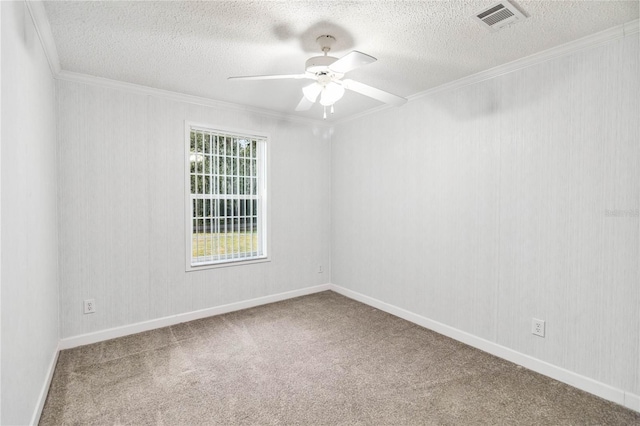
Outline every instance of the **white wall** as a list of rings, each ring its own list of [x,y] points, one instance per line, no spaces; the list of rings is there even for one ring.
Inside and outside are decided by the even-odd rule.
[[[639,41],[636,35],[469,86],[435,93],[396,108],[338,124],[332,142],[332,279],[334,283],[639,396],[640,392],[640,307],[639,228],[640,164],[639,103]],[[532,316],[547,321],[547,337],[543,339],[530,334]],[[608,216],[606,211],[617,211],[624,216]]]
[[[68,337],[330,282],[335,283],[624,390],[640,395],[640,288],[638,209],[639,205],[638,38],[634,36],[467,87],[431,95],[402,107],[337,125],[331,144],[328,129],[223,107],[207,107],[119,89],[58,80],[56,101],[51,75],[23,3],[2,3],[2,7],[1,286],[1,390],[2,424],[27,423],[34,410],[60,335]],[[184,272],[183,120],[271,133],[271,263]],[[529,334],[532,315],[547,320],[548,336],[544,340]],[[82,315],[82,299],[96,298],[98,313]],[[57,106],[58,162],[56,167],[54,102]],[[57,255],[59,250],[60,316],[58,323]],[[605,216],[611,210],[630,213],[623,217]]]
[[[330,142],[327,129],[224,107],[201,106],[117,89],[58,80],[59,141],[60,323],[63,338],[326,283],[330,282]],[[271,137],[270,151],[271,262],[190,272],[185,272],[184,120],[268,133]],[[82,315],[82,300],[95,297],[97,309],[96,314]],[[318,273],[319,264],[324,266],[324,273]]]
[[[56,178],[56,138],[54,84],[47,60],[25,4],[21,2],[1,2],[2,36],[2,86],[1,229],[1,369],[2,373],[1,388],[2,424],[29,424],[35,411],[58,345],[58,320]]]

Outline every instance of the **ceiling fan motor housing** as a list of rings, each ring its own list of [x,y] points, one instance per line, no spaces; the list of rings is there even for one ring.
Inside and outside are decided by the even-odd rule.
[[[334,57],[328,56],[317,56],[311,58],[306,61],[305,68],[307,72],[316,73],[324,71],[327,71],[329,66],[339,59]]]

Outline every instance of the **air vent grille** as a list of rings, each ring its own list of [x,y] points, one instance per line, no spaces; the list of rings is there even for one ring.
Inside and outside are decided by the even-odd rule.
[[[488,16],[493,14],[498,11],[504,9],[504,5],[503,4],[499,4],[495,6],[484,12],[477,15],[478,18],[483,19]]]
[[[526,19],[526,16],[523,14],[510,3],[506,0],[504,0],[498,3],[483,9],[472,16],[472,19],[476,20],[484,27],[494,31],[504,27],[520,20]]]
[[[486,24],[492,26],[499,22],[509,18],[510,17],[514,16],[514,14],[507,9],[503,9],[503,10],[491,15],[484,19],[483,20]]]

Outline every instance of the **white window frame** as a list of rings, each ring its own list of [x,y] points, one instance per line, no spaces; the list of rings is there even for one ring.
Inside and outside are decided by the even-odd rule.
[[[215,268],[244,265],[270,261],[269,231],[270,227],[270,205],[268,201],[269,189],[269,143],[270,139],[269,135],[262,132],[249,131],[234,129],[222,126],[185,121],[185,158],[184,162],[185,192],[185,248],[186,272]],[[250,257],[234,257],[232,252],[231,257],[224,259],[209,259],[208,261],[194,262],[192,257],[193,225],[193,194],[191,194],[191,157],[190,142],[192,130],[204,131],[218,134],[222,133],[232,136],[245,137],[249,139],[259,139],[257,145],[258,149],[257,158],[257,190],[258,220],[257,224],[258,242],[258,255]],[[238,194],[227,198],[241,198]],[[216,197],[209,197],[213,200]]]

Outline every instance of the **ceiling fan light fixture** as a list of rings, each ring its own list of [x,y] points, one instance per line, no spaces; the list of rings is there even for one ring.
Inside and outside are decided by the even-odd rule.
[[[306,99],[313,103],[315,102],[319,94],[320,94],[322,90],[322,86],[316,82],[304,87],[302,90],[304,95]]]
[[[326,85],[322,91],[320,98],[320,103],[324,106],[328,106],[332,105],[343,97],[345,90],[343,86],[335,82],[331,82]]]
[[[315,40],[319,43],[324,55],[310,58],[305,62],[305,70],[303,74],[260,75],[250,76],[228,77],[232,80],[263,80],[286,79],[308,79],[315,80],[315,82],[302,88],[303,95],[294,111],[307,111],[320,99],[319,103],[323,106],[324,118],[326,118],[326,109],[330,106],[330,112],[334,113],[334,104],[343,97],[345,90],[350,90],[381,102],[399,106],[407,102],[407,99],[362,83],[349,79],[343,80],[345,73],[376,61],[374,57],[355,50],[343,56],[339,59],[328,55],[336,39],[330,35],[322,35]]]

